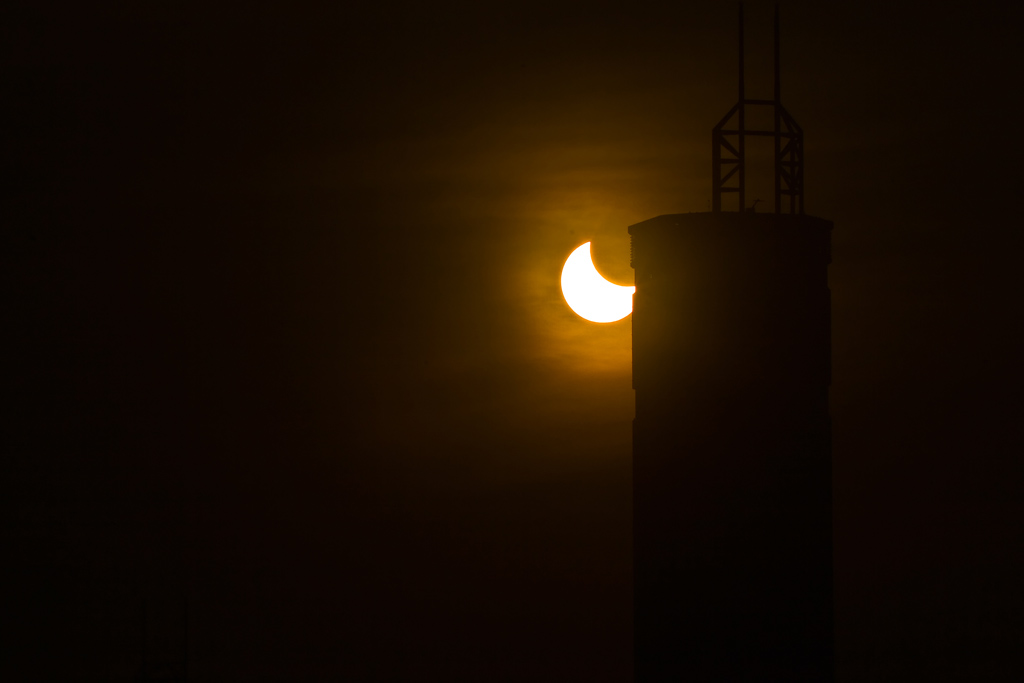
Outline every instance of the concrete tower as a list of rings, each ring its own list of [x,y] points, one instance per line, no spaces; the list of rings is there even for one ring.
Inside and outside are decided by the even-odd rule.
[[[660,216],[629,227],[636,287],[633,316],[633,384],[636,395],[633,456],[634,502],[635,671],[637,681],[833,681],[831,437],[828,398],[830,379],[830,294],[828,286],[831,222],[803,213],[803,133],[780,102],[777,9],[775,17],[775,99],[747,100],[743,83],[743,19],[741,6],[739,100],[713,131],[713,211]],[[771,135],[775,142],[775,211],[758,214],[746,208],[746,135]],[[775,115],[773,130],[751,130],[745,123],[749,107],[770,107]],[[736,211],[723,211],[722,196],[736,194]]]

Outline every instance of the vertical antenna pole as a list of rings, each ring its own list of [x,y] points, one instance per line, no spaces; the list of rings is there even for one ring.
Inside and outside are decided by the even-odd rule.
[[[781,102],[780,69],[780,42],[779,38],[780,34],[779,5],[776,4],[774,10],[774,100],[777,105]]]
[[[716,213],[720,212],[721,208],[721,142],[722,134],[717,126],[712,133],[712,163],[713,167],[712,176],[712,211]]]
[[[774,194],[775,214],[781,214],[782,194],[783,151],[781,131],[781,100],[780,67],[779,13],[779,5],[776,3],[774,13],[774,130],[775,152]]]
[[[791,157],[797,162],[793,172],[797,189],[797,191],[791,195],[790,206],[790,213],[796,213],[798,209],[800,216],[804,214],[803,204],[804,190],[804,168],[803,137],[801,132],[798,138],[798,144],[796,153]]]
[[[141,665],[140,667],[141,675],[148,676],[147,648],[148,630],[148,621],[147,604],[144,598],[142,605],[142,632]]]
[[[183,611],[184,609],[184,622],[182,662],[182,680],[187,682],[188,662],[188,599],[186,595],[184,599]]]
[[[738,210],[742,213],[745,209],[745,99],[744,76],[744,24],[743,5],[740,1],[738,16],[738,92],[739,96],[738,123],[738,156],[739,160],[738,181]]]

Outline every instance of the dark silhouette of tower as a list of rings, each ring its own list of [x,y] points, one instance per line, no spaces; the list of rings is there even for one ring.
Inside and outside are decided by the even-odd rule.
[[[743,72],[743,13],[740,7],[739,100],[713,131],[713,211],[660,216],[629,227],[636,286],[633,317],[633,384],[636,394],[633,459],[634,501],[635,668],[637,681],[833,681],[831,455],[828,391],[830,380],[830,294],[827,281],[832,223],[803,214],[803,131],[780,103],[777,8],[775,16],[775,84],[773,100],[746,99]],[[746,205],[746,136],[773,136],[775,144],[775,211],[758,214]],[[745,113],[750,107],[772,107],[773,130],[750,130]],[[736,212],[722,210],[722,195],[737,194]]]

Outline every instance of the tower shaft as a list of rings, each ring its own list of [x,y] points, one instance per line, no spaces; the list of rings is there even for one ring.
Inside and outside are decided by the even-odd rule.
[[[830,379],[830,297],[827,278],[832,223],[806,215],[710,212],[661,216],[630,227],[636,283],[633,317],[633,382],[636,395],[633,454],[635,654],[637,681],[832,681],[832,541],[830,427],[827,398]]]

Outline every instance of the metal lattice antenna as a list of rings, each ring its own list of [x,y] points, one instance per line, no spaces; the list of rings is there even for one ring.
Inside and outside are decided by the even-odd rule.
[[[713,129],[713,165],[712,212],[722,211],[722,193],[737,193],[739,212],[746,209],[746,150],[745,139],[747,135],[772,136],[775,142],[774,175],[775,200],[774,211],[778,214],[783,212],[784,196],[789,198],[788,213],[804,215],[804,171],[803,130],[781,103],[779,24],[779,8],[776,4],[774,16],[774,92],[772,100],[747,99],[745,95],[744,72],[744,29],[743,6],[740,2],[738,16],[738,101]],[[746,128],[746,106],[772,106],[774,111],[774,129],[769,131]],[[725,128],[735,118],[736,128]]]

